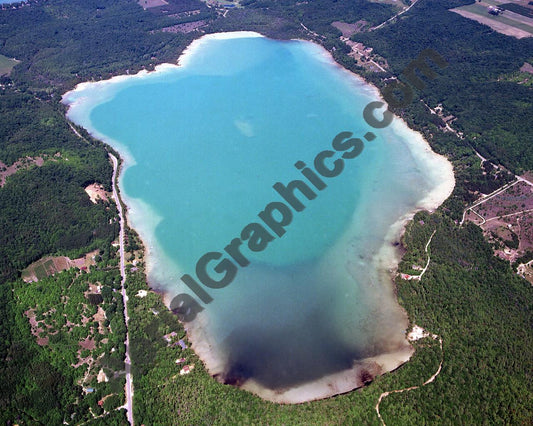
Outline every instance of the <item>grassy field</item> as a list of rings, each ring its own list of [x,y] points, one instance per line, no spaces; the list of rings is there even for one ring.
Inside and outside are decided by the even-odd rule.
[[[139,0],[138,3],[141,6],[145,9],[157,7],[162,6],[164,6],[168,4],[165,0]]]
[[[9,75],[9,74],[13,68],[19,61],[12,59],[0,54],[0,76],[5,75]]]
[[[58,257],[46,257],[35,262],[22,271],[22,277],[26,282],[35,281],[39,281],[58,272],[68,269],[72,266],[69,258],[62,256]]]
[[[533,34],[533,26],[527,24],[510,18],[504,14],[501,14],[496,16],[488,14],[487,8],[479,4],[474,4],[470,5],[464,6],[458,9],[469,11],[477,14],[481,16],[485,16],[497,22],[500,22],[511,26],[517,28],[527,31]]]
[[[533,35],[533,26],[527,24],[501,15],[496,16],[489,14],[486,6],[475,3],[470,5],[464,6],[451,10],[471,19],[473,19],[481,23],[489,26],[495,30],[504,34],[519,37],[524,35],[520,35],[518,30],[524,31],[530,35]]]

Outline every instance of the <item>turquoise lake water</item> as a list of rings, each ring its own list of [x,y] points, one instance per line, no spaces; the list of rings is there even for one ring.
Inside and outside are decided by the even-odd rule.
[[[70,105],[69,118],[117,148],[128,164],[119,184],[130,210],[129,219],[150,247],[150,282],[170,295],[189,293],[206,309],[188,326],[195,347],[213,374],[219,374],[226,382],[242,384],[248,380],[265,389],[277,391],[294,388],[348,369],[364,359],[408,350],[404,336],[407,320],[394,298],[388,270],[392,247],[391,227],[420,204],[441,180],[426,148],[412,143],[416,136],[397,120],[385,129],[372,129],[363,119],[363,109],[369,102],[379,100],[374,89],[332,63],[321,47],[302,41],[283,42],[247,35],[237,38],[205,38],[190,50],[180,67],[165,67],[157,72],[95,84],[85,83],[63,97]],[[336,177],[320,178],[328,186],[319,191],[306,180],[294,164],[300,160],[314,170],[314,159],[321,151],[332,149],[332,139],[344,130],[363,140],[365,148],[357,158],[343,160],[344,170]],[[185,272],[196,279],[196,261],[207,252],[219,252],[235,266],[238,272],[230,284],[220,290],[203,287],[214,300],[206,305],[179,280]],[[305,182],[317,197],[311,200],[296,192],[305,209],[299,212],[291,208],[292,220],[280,238],[257,216],[270,202],[287,202],[272,188],[276,181],[286,185],[297,178]],[[247,267],[238,266],[223,249],[251,222],[260,223],[272,238],[263,251],[251,251],[245,241],[240,250],[249,262]],[[219,261],[213,261],[208,268],[211,277],[222,277],[212,270]],[[363,136],[370,130],[377,137],[369,143]],[[342,152],[324,162],[331,168]]]

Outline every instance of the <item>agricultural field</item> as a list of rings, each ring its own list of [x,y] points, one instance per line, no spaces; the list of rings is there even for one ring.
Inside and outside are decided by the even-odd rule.
[[[514,2],[512,3],[504,1],[485,0],[450,10],[466,18],[474,20],[482,24],[487,25],[496,31],[503,34],[518,38],[533,37],[533,18],[509,10],[509,7],[514,10],[525,11],[532,11],[531,6],[518,4],[524,2]],[[500,13],[493,15],[488,11],[496,7],[502,8]],[[528,15],[530,13],[522,12]],[[511,6],[506,5],[511,4]]]
[[[73,260],[65,256],[58,256],[54,257],[50,256],[45,257],[33,263],[22,271],[22,279],[26,282],[36,282],[42,280],[59,272],[75,267],[81,270],[87,270],[90,266],[95,264],[95,257],[97,254],[97,250],[82,257]]]
[[[141,6],[145,9],[153,8],[155,7],[164,6],[168,4],[165,0],[139,0],[138,3]]]

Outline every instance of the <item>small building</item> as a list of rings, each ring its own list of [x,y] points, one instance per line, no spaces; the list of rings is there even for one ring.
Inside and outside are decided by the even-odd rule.
[[[171,342],[173,337],[177,336],[177,333],[173,331],[173,332],[167,334],[162,337],[169,343]]]
[[[413,275],[402,273],[401,272],[400,277],[404,280],[409,280],[407,281],[414,280],[419,280],[420,278],[420,276],[418,275]]]
[[[180,371],[180,375],[185,375],[190,373],[194,368],[194,364],[190,364],[192,365],[185,365]]]

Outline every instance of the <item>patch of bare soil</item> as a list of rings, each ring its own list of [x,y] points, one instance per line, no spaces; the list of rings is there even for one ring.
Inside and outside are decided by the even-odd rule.
[[[59,272],[75,267],[81,270],[88,270],[89,267],[96,264],[95,257],[98,253],[98,249],[88,253],[84,256],[76,259],[71,259],[65,256],[55,256],[57,257],[46,256],[30,265],[22,271],[22,279],[26,282],[36,282],[46,277],[51,276]]]
[[[533,262],[529,262],[526,264],[522,264],[518,266],[517,272],[521,277],[525,279],[533,285]]]
[[[83,349],[92,350],[96,347],[95,340],[89,337],[88,337],[83,340],[84,341],[79,342],[79,344]]]
[[[85,192],[89,195],[90,200],[95,204],[97,203],[99,199],[103,200],[105,203],[109,202],[108,198],[111,196],[110,193],[106,192],[104,186],[98,183],[92,183],[85,188]]]
[[[45,329],[41,326],[46,326],[47,329],[50,328],[48,325],[44,324],[44,320],[38,321],[36,319],[35,309],[29,309],[23,313],[28,319],[30,324],[31,330],[32,335],[36,337],[36,341],[38,345],[43,346],[47,345],[49,342],[48,336],[43,336]]]
[[[163,6],[168,5],[168,2],[164,0],[139,0],[138,3],[141,6],[146,10],[146,9]]]
[[[488,239],[496,245],[495,255],[512,262],[529,250],[533,250],[533,186],[521,180],[487,201],[472,209],[468,214],[466,218],[481,226]]]
[[[198,29],[206,25],[206,20],[201,20],[197,21],[179,24],[163,28],[159,31],[170,33],[189,33]]]
[[[21,169],[26,169],[34,165],[40,167],[44,164],[45,160],[43,157],[30,157],[28,156],[15,162],[11,166],[7,166],[7,165],[0,161],[0,187],[3,187],[5,185],[7,177],[11,176]]]

